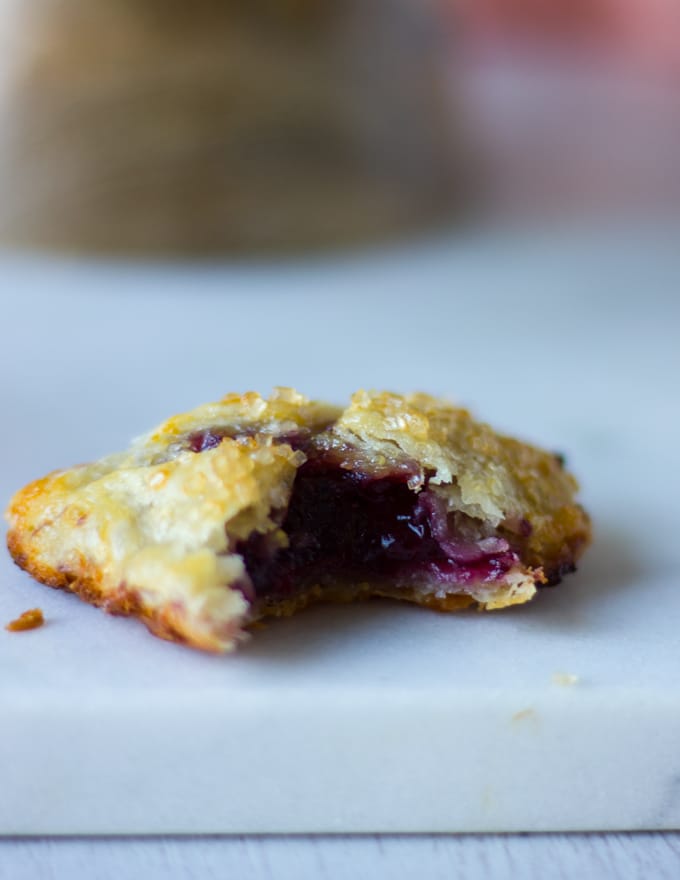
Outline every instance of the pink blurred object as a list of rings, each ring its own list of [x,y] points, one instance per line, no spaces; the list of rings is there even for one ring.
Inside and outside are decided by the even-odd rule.
[[[652,80],[597,65],[575,64],[551,58],[523,59],[469,60],[463,78],[467,119],[474,131],[487,190],[487,204],[493,218],[504,220],[591,219],[677,217],[680,213],[680,99],[669,83],[655,85]]]
[[[569,217],[573,219],[678,216],[680,208],[680,0],[447,0],[463,63],[454,74],[464,82],[467,117],[478,142],[491,215],[506,220]]]
[[[526,51],[540,50],[570,51],[597,55],[603,60],[630,65],[650,72],[680,75],[680,2],[676,0],[448,0],[468,28],[467,40],[479,46],[520,46]]]

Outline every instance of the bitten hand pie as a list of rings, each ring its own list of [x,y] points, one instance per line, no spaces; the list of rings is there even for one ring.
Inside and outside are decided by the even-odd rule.
[[[588,514],[573,500],[577,485],[559,456],[498,434],[464,410],[424,394],[356,393],[346,409],[308,400],[291,389],[278,388],[268,400],[255,393],[234,394],[171,419],[133,443],[128,451],[46,476],[17,492],[8,509],[8,546],[17,564],[46,585],[66,588],[110,612],[137,616],[158,636],[217,653],[233,650],[251,622],[268,615],[288,615],[314,601],[384,596],[450,611],[473,605],[489,610],[530,601],[538,586],[557,583],[574,565],[591,538]]]

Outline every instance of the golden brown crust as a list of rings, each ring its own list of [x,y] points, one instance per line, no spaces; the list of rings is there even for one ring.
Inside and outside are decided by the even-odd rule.
[[[294,596],[268,604],[262,602],[258,607],[258,620],[267,617],[288,617],[312,605],[323,603],[343,604],[366,600],[377,597],[406,601],[436,610],[448,612],[463,609],[478,604],[472,596],[456,594],[439,597],[434,594],[425,594],[415,589],[399,588],[385,584],[379,585],[373,582],[369,583],[351,584],[346,583],[333,587],[316,585]]]
[[[430,481],[446,499],[450,509],[459,509],[502,526],[521,541],[524,563],[533,568],[543,568],[549,578],[578,558],[590,539],[590,520],[582,507],[573,501],[578,483],[565,469],[559,457],[536,447],[499,434],[487,425],[472,418],[468,411],[424,394],[399,395],[387,392],[372,393],[359,391],[355,395],[333,430],[340,441],[365,444],[372,464],[381,456],[394,456],[394,446],[434,475]]]
[[[6,624],[5,629],[10,632],[20,632],[35,629],[41,627],[45,623],[43,614],[41,608],[35,608],[25,611],[16,618]]]
[[[537,586],[570,570],[591,538],[589,517],[573,499],[577,484],[555,455],[500,435],[462,409],[423,394],[357,393],[346,410],[310,401],[290,389],[277,389],[267,401],[256,394],[233,395],[173,418],[133,443],[129,451],[40,478],[17,493],[8,508],[8,547],[17,564],[46,585],[68,590],[111,613],[139,617],[156,636],[207,650],[233,650],[248,624],[265,615],[285,616],[316,601],[352,601],[373,595],[397,598],[445,611],[476,605],[489,610],[531,600]],[[341,466],[373,474],[408,467],[412,491],[419,492],[425,484],[449,513],[476,523],[481,535],[506,535],[521,559],[502,579],[455,590],[421,589],[418,583],[323,583],[286,599],[253,601],[239,543],[254,534],[266,535],[277,546],[286,547],[287,537],[280,527],[297,472],[306,459],[293,438],[311,436],[315,449],[331,453]],[[193,448],[206,431],[211,443]]]
[[[76,569],[64,569],[54,568],[44,563],[23,544],[20,530],[9,530],[7,536],[7,547],[16,564],[39,582],[53,588],[66,590],[73,593],[86,602],[100,608],[113,615],[132,616],[140,619],[151,633],[162,639],[209,651],[220,652],[226,650],[224,643],[241,638],[237,621],[212,635],[206,634],[199,630],[189,633],[181,604],[168,604],[157,606],[143,601],[139,592],[121,581],[116,588],[103,585],[103,572],[90,565],[83,557]]]

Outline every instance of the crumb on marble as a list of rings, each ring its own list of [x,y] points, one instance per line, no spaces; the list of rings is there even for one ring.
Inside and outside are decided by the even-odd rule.
[[[537,721],[537,714],[533,708],[528,707],[514,713],[511,718],[512,722]]]
[[[16,632],[30,630],[40,627],[44,624],[44,617],[41,608],[34,608],[26,611],[10,622],[6,624],[5,629],[11,632]]]
[[[579,676],[573,673],[555,672],[551,678],[553,684],[564,687],[571,687],[579,683]]]

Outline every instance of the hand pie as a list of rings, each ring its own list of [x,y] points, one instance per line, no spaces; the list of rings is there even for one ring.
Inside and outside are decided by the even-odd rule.
[[[138,616],[158,636],[215,652],[232,651],[251,622],[268,615],[288,615],[312,602],[384,596],[451,612],[472,605],[489,610],[530,601],[538,586],[556,583],[570,570],[590,540],[589,516],[573,500],[577,485],[559,456],[498,434],[464,410],[424,394],[356,393],[346,409],[308,400],[291,389],[277,388],[268,400],[255,393],[235,394],[171,419],[133,443],[128,451],[46,476],[18,492],[8,508],[8,546],[17,564],[46,585],[65,588],[112,613]]]

